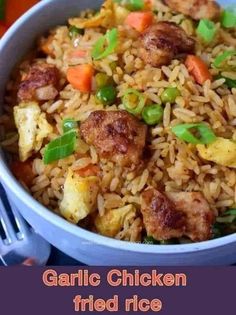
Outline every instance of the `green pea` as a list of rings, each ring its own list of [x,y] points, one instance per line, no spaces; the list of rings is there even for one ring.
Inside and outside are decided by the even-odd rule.
[[[113,103],[116,99],[117,93],[116,88],[112,86],[104,86],[99,89],[98,90],[96,94],[98,100],[105,105],[109,105]]]
[[[180,93],[178,89],[173,87],[171,87],[166,89],[165,89],[161,96],[161,99],[163,103],[174,103],[177,97],[180,96]]]
[[[128,10],[133,11],[138,11],[143,10],[145,5],[144,0],[129,0],[126,6]]]
[[[101,73],[97,73],[95,77],[95,81],[98,88],[105,87],[103,86],[112,85],[114,83],[112,77],[110,77],[105,73],[99,72]]]
[[[72,24],[69,28],[69,35],[71,39],[72,39],[78,36],[78,35],[82,35],[84,34],[84,30],[82,29],[80,29],[73,25]]]
[[[163,116],[163,108],[160,106],[162,105],[150,105],[145,107],[142,113],[142,117],[146,124],[150,125],[154,125],[158,123],[159,123]]]

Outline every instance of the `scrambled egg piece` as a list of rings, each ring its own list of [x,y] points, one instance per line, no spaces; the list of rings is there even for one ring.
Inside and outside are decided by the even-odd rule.
[[[208,145],[197,145],[197,149],[199,153],[199,154],[203,159],[214,162],[220,165],[229,167],[236,168],[236,142],[235,142],[231,140],[219,137],[218,137],[216,141]]]
[[[121,208],[110,210],[109,210],[104,214],[106,215],[100,216],[98,215],[95,220],[95,226],[98,232],[102,235],[110,237],[115,237],[117,233],[119,233],[122,229],[126,220],[130,220],[131,218],[135,217],[136,213],[136,209],[135,206],[130,204]]]
[[[43,143],[43,139],[47,137],[53,130],[52,126],[47,122],[45,113],[42,113],[39,105],[35,102],[23,102],[14,107],[14,118],[16,126],[18,130],[19,136],[19,155],[22,162],[26,161],[31,155],[34,151],[35,152],[39,151]]]
[[[95,15],[91,18],[73,18],[69,19],[69,24],[81,29],[88,28],[93,28],[97,27],[102,26],[106,28],[110,28],[113,25],[114,21],[114,4],[113,0],[106,0],[102,6],[99,13]]]
[[[127,16],[129,15],[130,11],[123,7],[118,5],[117,3],[114,3],[114,10],[116,25],[122,25],[124,22]]]
[[[91,213],[96,209],[96,204],[97,196],[99,189],[99,181],[98,177],[94,176],[85,177],[81,177],[70,169],[69,169],[66,180],[64,186],[64,196],[61,202],[60,207],[60,211],[63,216],[69,221],[76,224],[81,220]]]
[[[113,0],[106,0],[102,6],[99,13],[95,15],[91,18],[73,18],[69,19],[69,24],[77,27],[81,29],[90,28],[100,27],[101,26],[105,28],[110,28],[116,25],[120,25],[123,24],[130,11],[114,2]]]

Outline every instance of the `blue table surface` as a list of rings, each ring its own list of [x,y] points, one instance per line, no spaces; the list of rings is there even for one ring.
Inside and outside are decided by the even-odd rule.
[[[83,264],[66,255],[54,247],[53,246],[52,251],[50,257],[47,264],[49,266],[79,266],[83,265]]]

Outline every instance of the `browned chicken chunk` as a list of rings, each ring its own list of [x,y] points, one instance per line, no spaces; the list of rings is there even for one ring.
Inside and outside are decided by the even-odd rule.
[[[197,20],[204,19],[211,19],[213,20],[219,18],[221,12],[220,7],[214,0],[164,0],[165,3],[173,10],[177,12],[183,13],[185,15],[189,16],[194,19]]]
[[[185,214],[187,219],[186,223],[186,230],[185,235],[189,237],[192,241],[202,241],[210,239],[212,235],[212,226],[215,220],[215,216],[213,212],[210,208],[208,203],[200,192],[179,192],[177,193],[168,193],[167,195],[174,203],[177,211],[183,211]]]
[[[31,66],[29,72],[23,77],[22,81],[19,86],[18,97],[20,101],[31,101],[36,100],[41,101],[52,100],[56,97],[58,93],[59,73],[58,69],[54,66],[52,66],[46,63],[39,63]]]
[[[158,240],[167,240],[173,238],[178,238],[182,236],[185,232],[186,222],[186,218],[184,213],[180,211],[176,211],[175,205],[165,194],[158,191],[152,188],[150,188],[142,193],[141,198],[141,210],[143,217],[144,225],[146,229],[148,236],[151,236]]]
[[[90,114],[89,118],[81,124],[80,130],[82,138],[90,145],[93,145],[101,158],[107,159],[117,163],[123,166],[130,166],[133,164],[138,165],[142,156],[145,144],[147,131],[147,127],[126,111],[100,111],[96,111]]]
[[[140,57],[147,63],[155,67],[158,67],[163,65],[167,65],[171,62],[173,58],[180,54],[187,53],[193,53],[195,48],[195,40],[189,37],[186,33],[181,27],[174,23],[170,22],[160,22],[148,28],[144,33],[141,39]]]
[[[202,241],[210,239],[212,234],[212,228],[215,218],[214,214],[211,210],[207,202],[204,198],[201,193],[195,192],[191,192],[169,193],[165,194],[151,188],[142,193],[141,200],[141,211],[143,215],[144,224],[148,234],[158,240],[166,240],[172,238],[178,238],[183,236],[187,236],[193,241]]]

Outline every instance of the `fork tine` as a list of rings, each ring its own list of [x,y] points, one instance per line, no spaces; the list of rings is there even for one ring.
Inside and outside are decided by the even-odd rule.
[[[26,221],[23,218],[17,209],[14,203],[8,197],[8,201],[11,207],[16,223],[21,235],[20,234],[20,238],[24,238],[29,232],[29,226],[28,226]]]
[[[2,256],[0,254],[0,261],[5,267],[6,265],[6,264]]]
[[[1,198],[0,199],[0,220],[2,224],[3,229],[6,235],[7,240],[8,244],[10,244],[15,241],[17,240],[16,234],[13,227],[6,210]]]
[[[1,250],[2,246],[4,246],[5,245],[2,238],[0,236],[0,253],[1,253]],[[1,254],[0,255],[0,259],[1,258]],[[1,223],[0,222],[0,224],[1,224]]]

